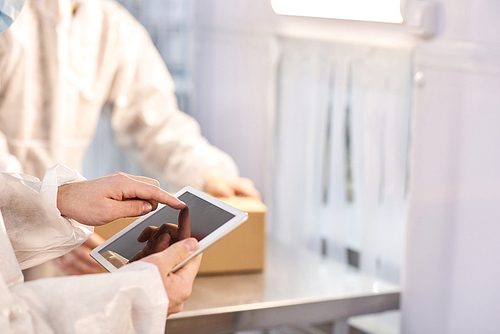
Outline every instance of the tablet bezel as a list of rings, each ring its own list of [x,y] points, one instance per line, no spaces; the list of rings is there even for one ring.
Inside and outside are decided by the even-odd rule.
[[[188,192],[234,215],[234,217],[213,231],[198,242],[198,247],[196,251],[192,253],[189,257],[177,265],[172,269],[172,273],[176,271],[186,264],[190,260],[208,248],[217,241],[229,233],[248,219],[248,214],[225,203],[201,191],[190,186],[186,186],[173,195],[177,198],[187,192]],[[166,205],[159,204],[157,209],[145,215],[140,217],[135,221],[107,240],[90,252],[91,257],[93,258],[109,272],[113,272],[119,270],[99,253],[99,252],[139,224],[140,224],[156,213]]]

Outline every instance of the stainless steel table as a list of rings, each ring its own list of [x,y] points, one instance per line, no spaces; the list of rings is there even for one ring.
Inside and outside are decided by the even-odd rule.
[[[346,319],[351,316],[399,309],[400,287],[365,274],[344,264],[323,258],[310,252],[295,249],[270,240],[267,245],[266,269],[261,273],[197,277],[195,281],[191,298],[186,302],[183,311],[170,317],[167,322],[166,334],[185,333],[194,334],[231,333],[237,331],[268,328],[294,324],[313,324],[337,321],[335,333],[341,333],[347,331]]]

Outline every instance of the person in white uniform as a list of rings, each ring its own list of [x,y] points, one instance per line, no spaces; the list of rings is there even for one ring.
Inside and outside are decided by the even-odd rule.
[[[84,154],[92,140],[103,106],[109,104],[111,122],[117,143],[127,149],[134,151],[148,172],[165,182],[172,192],[189,184],[217,196],[230,196],[235,194],[257,197],[261,196],[249,179],[238,177],[238,170],[234,162],[228,155],[212,145],[201,135],[198,123],[190,116],[178,110],[174,84],[166,67],[145,29],[117,2],[110,0],[28,0],[19,18],[8,31],[0,36],[0,171],[19,172],[42,177],[45,170],[57,162],[80,171]],[[67,255],[59,263],[68,273],[84,273],[99,270],[86,254],[90,251],[82,247]],[[85,244],[94,248],[99,242],[96,236]]]
[[[56,165],[47,171],[41,183],[38,178],[20,174],[0,173],[0,333],[164,333],[166,316],[179,311],[191,292],[192,284],[200,263],[199,256],[175,273],[170,272],[171,268],[184,259],[197,248],[197,239],[191,238],[180,241],[163,251],[145,257],[120,269],[117,273],[46,279],[24,283],[21,270],[46,261],[69,251],[80,244],[93,233],[93,226],[104,224],[118,218],[145,214],[155,209],[160,202],[177,209],[183,209],[186,205],[159,188],[158,182],[144,177],[134,177],[119,173],[86,182],[78,172],[61,165]],[[0,0],[0,32],[8,28],[21,10],[24,0]]]
[[[48,170],[42,182],[32,176],[0,173],[0,333],[6,334],[13,333],[164,333],[167,315],[181,310],[184,301],[189,297],[200,262],[199,256],[175,273],[169,271],[197,248],[197,241],[193,238],[182,239],[165,250],[124,266],[115,273],[53,278],[24,283],[21,270],[39,264],[69,251],[80,244],[92,234],[93,226],[104,224],[117,218],[147,214],[161,202],[177,209],[185,208],[185,204],[162,190],[154,180],[117,173],[103,178],[87,181],[77,172],[59,164]]]
[[[19,17],[9,30],[0,36],[0,171],[21,172],[41,178],[46,169],[58,162],[79,171],[85,153],[93,138],[103,106],[109,104],[111,122],[117,143],[135,153],[149,172],[166,183],[170,191],[176,191],[187,185],[221,196],[235,194],[260,196],[250,180],[239,177],[236,165],[228,155],[212,145],[201,135],[198,123],[190,116],[178,110],[174,83],[162,59],[144,28],[117,2],[110,0],[28,0]]]

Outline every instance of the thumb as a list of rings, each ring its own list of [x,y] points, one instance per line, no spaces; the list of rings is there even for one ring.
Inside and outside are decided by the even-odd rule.
[[[169,273],[171,269],[184,260],[198,248],[198,241],[194,238],[189,238],[175,243],[160,253],[159,253],[166,268]]]

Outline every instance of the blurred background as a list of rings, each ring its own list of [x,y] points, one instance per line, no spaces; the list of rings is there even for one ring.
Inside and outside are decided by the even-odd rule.
[[[403,286],[402,327],[404,333],[500,333],[500,222],[500,178],[498,172],[500,161],[500,2],[493,0],[394,1],[390,0],[354,1],[351,9],[331,1],[332,15],[322,6],[321,1],[296,2],[257,0],[119,0],[147,28],[175,81],[180,109],[196,118],[207,138],[234,158],[243,176],[251,178],[261,192],[268,209],[267,227],[269,236],[349,264],[367,273]],[[146,174],[129,153],[122,152],[115,146],[108,118],[102,117],[95,139],[86,156],[84,174],[88,179],[120,170],[136,174]]]

